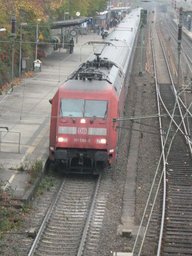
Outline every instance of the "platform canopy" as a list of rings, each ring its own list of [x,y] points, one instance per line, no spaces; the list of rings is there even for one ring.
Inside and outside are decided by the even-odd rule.
[[[85,22],[89,21],[90,18],[85,17],[83,18],[76,19],[66,20],[60,21],[56,21],[52,23],[51,28],[54,29],[65,27],[76,26],[78,26]]]

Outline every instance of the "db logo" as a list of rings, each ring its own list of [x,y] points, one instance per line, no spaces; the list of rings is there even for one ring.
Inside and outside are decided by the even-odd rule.
[[[87,128],[78,128],[78,134],[86,135],[87,133]]]

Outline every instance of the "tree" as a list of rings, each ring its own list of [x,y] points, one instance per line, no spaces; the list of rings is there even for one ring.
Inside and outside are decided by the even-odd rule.
[[[89,15],[91,16],[95,16],[96,14],[96,12],[102,11],[106,9],[107,3],[109,1],[105,0],[95,0],[97,1],[88,0],[89,4]]]
[[[14,45],[15,54],[14,55],[15,70],[18,70],[19,57],[20,53],[20,39],[22,36],[22,52],[23,56],[29,57],[31,64],[34,56],[34,50],[36,37],[37,21],[39,19],[41,20],[39,26],[39,34],[41,34],[41,39],[45,42],[50,42],[50,24],[52,20],[59,20],[63,19],[67,12],[69,15],[67,18],[71,17],[74,18],[76,17],[76,11],[80,12],[81,16],[90,16],[94,17],[97,11],[101,11],[105,9],[108,0],[39,0],[0,0],[0,27],[6,27],[6,32],[1,33],[0,52],[0,85],[4,82],[9,80],[10,75],[11,59],[13,40],[15,40]],[[16,25],[17,29],[16,38],[10,38],[11,26],[11,19],[13,15],[16,16]],[[27,27],[21,28],[20,23],[27,23]],[[40,46],[44,46],[42,41]]]
[[[81,16],[94,16],[96,15],[96,11],[99,11],[104,10],[107,4],[107,0],[65,0],[62,0],[58,1],[52,1],[53,3],[49,5],[51,6],[52,11],[55,10],[55,15],[53,15],[59,19],[63,19],[64,15],[64,13],[68,12],[70,17],[75,17],[77,11],[80,12]]]

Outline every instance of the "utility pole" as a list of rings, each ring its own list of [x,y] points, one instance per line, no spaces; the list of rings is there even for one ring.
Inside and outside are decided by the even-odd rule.
[[[64,50],[65,33],[65,29],[63,26],[61,30],[62,36],[62,46]],[[69,15],[69,12],[65,12],[65,9],[64,11],[63,18],[65,22],[66,18],[66,15]]]
[[[38,36],[39,31],[38,33],[39,30],[38,23],[37,21],[36,28],[36,38],[35,51],[35,60],[37,60],[38,44],[38,39],[39,41]]]
[[[36,30],[36,36],[35,51],[35,60],[37,60],[38,50],[39,36],[39,23],[41,20],[42,19],[37,19]]]
[[[178,87],[179,89],[180,81],[180,63],[181,53],[181,49],[182,33],[182,21],[183,9],[182,6],[179,10],[179,17],[178,32]]]
[[[11,72],[11,78],[13,82],[14,76],[14,61],[15,49],[15,45],[16,29],[16,18],[14,14],[11,19],[11,40],[12,54],[11,63],[12,63],[11,67],[12,65]]]
[[[23,26],[27,26],[27,23],[21,23],[20,26],[20,40],[19,55],[19,76],[21,76],[22,68],[22,40],[23,42],[22,28]]]
[[[143,20],[140,26],[141,38],[141,58],[140,62],[141,60],[140,67],[139,76],[142,76],[143,74],[143,26],[144,28]]]
[[[62,46],[64,50],[64,44],[65,30],[63,26],[61,30],[62,34]],[[63,18],[65,22],[65,11],[64,9]]]

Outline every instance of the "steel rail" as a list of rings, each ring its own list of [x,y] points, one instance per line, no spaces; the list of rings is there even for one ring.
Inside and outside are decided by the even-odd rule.
[[[46,227],[48,221],[55,206],[56,205],[62,191],[65,183],[65,181],[64,179],[60,186],[57,192],[56,193],[55,197],[52,201],[43,220],[37,234],[35,239],[28,254],[28,256],[32,256],[34,253],[37,247],[43,232]]]

